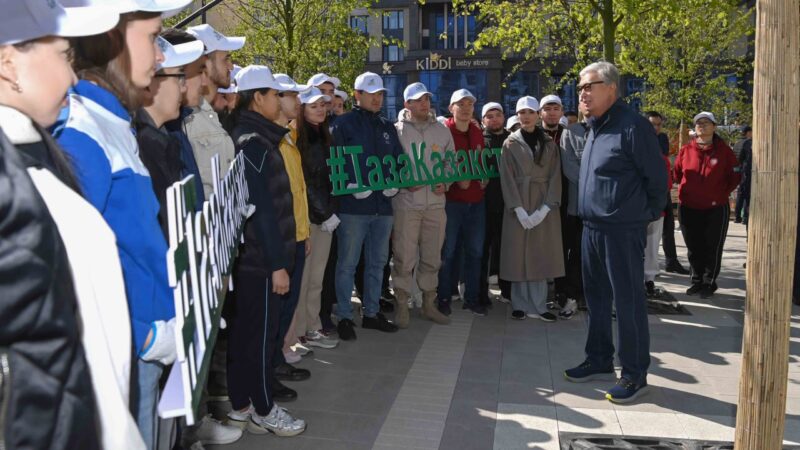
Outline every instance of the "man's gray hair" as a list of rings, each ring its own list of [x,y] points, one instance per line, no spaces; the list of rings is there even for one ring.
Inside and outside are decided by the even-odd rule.
[[[619,87],[620,76],[618,70],[614,64],[604,61],[598,61],[587,66],[581,70],[579,75],[581,78],[588,73],[592,72],[597,73],[605,85],[614,85]]]

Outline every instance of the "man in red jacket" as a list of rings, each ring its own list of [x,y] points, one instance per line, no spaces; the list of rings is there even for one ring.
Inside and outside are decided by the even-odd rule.
[[[464,309],[470,309],[475,315],[486,316],[486,306],[479,304],[479,281],[485,233],[485,211],[484,190],[489,180],[467,180],[452,184],[446,194],[446,212],[447,220],[442,262],[439,273],[438,294],[440,311],[446,315],[450,314],[450,304],[453,277],[457,276],[461,261],[456,261],[457,245],[459,241],[463,244],[465,289],[464,298]],[[454,117],[445,120],[445,124],[451,131],[456,151],[464,149],[468,153],[481,152],[484,146],[484,138],[481,130],[473,121],[474,106],[476,99],[467,89],[459,89],[452,94],[449,108]]]
[[[675,160],[673,179],[679,183],[679,193],[681,229],[688,251],[688,256],[691,267],[692,286],[686,291],[687,295],[700,294],[701,298],[709,298],[717,289],[716,280],[720,272],[722,253],[727,232],[730,212],[729,195],[738,185],[741,178],[737,158],[728,145],[715,133],[716,119],[711,112],[701,112],[695,116],[693,120],[696,137],[681,149]]]

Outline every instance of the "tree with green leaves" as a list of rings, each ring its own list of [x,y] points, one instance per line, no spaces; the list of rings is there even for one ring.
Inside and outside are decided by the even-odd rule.
[[[350,22],[351,13],[356,10],[363,10],[372,15],[373,0],[227,0],[218,7],[223,14],[233,16],[237,23],[233,28],[224,30],[229,34],[247,37],[247,44],[242,50],[235,53],[234,58],[240,65],[259,63],[268,65],[275,73],[285,73],[301,83],[315,73],[324,72],[341,79],[344,86],[351,86],[356,76],[363,71],[369,48],[374,45],[380,45],[380,39],[370,37],[351,27]]]
[[[752,9],[742,5],[742,0],[533,0],[524,2],[515,0],[455,0],[456,11],[477,15],[482,28],[473,46],[474,53],[486,47],[500,47],[504,58],[518,58],[517,68],[530,61],[539,61],[547,74],[559,62],[570,61],[575,62],[567,77],[575,78],[578,71],[588,63],[602,59],[616,64],[624,75],[640,76],[646,80],[645,92],[642,96],[645,107],[663,109],[672,120],[685,118],[701,104],[710,109],[726,104],[731,106],[745,97],[741,86],[726,84],[728,74],[742,76],[753,68],[746,60],[747,38],[752,32]]]

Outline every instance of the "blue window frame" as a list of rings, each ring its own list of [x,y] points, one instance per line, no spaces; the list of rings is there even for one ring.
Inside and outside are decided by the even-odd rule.
[[[384,95],[384,100],[382,108],[382,114],[388,119],[393,122],[396,121],[399,111],[403,109],[403,91],[407,84],[406,80],[407,78],[405,74],[398,74],[394,75],[383,75],[382,77],[386,91]]]
[[[488,93],[486,80],[487,76],[485,70],[469,70],[457,71],[424,71],[420,72],[420,81],[425,84],[429,91],[433,93],[432,105],[437,115],[444,115],[448,113],[449,102],[451,94],[456,90],[464,88],[469,90],[476,98],[475,109],[475,113],[476,118],[479,116],[481,107],[487,102],[487,97]]]
[[[384,61],[401,61],[405,58],[403,50],[396,42],[402,42],[404,38],[404,16],[403,11],[387,11],[383,14],[382,23],[383,37],[394,39],[396,43],[384,44],[382,51]]]
[[[516,103],[519,98],[528,95],[540,98],[539,91],[539,74],[536,72],[526,72],[520,71],[512,75],[506,82],[506,86],[503,92],[503,104],[507,117],[516,113]]]

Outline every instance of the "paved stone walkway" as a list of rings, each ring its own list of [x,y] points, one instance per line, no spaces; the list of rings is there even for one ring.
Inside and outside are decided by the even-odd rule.
[[[290,385],[300,393],[297,401],[283,405],[308,422],[308,430],[298,438],[248,435],[225,449],[361,450],[366,449],[559,449],[559,432],[572,432],[732,441],[740,370],[744,292],[745,228],[731,223],[717,295],[709,300],[683,296],[689,277],[663,273],[655,282],[675,295],[693,314],[650,316],[652,365],[649,377],[650,392],[632,405],[614,405],[604,399],[607,382],[572,384],[563,379],[563,370],[582,361],[586,329],[584,312],[570,320],[547,324],[537,320],[512,321],[508,307],[498,302],[488,317],[475,317],[455,307],[451,326],[434,326],[413,314],[410,328],[391,335],[358,329],[358,341],[341,343],[335,350],[315,350],[315,355],[297,365],[312,370],[312,379]],[[800,444],[800,308],[794,307],[791,338],[786,430],[786,444]],[[679,231],[675,234],[683,264],[688,265]]]

